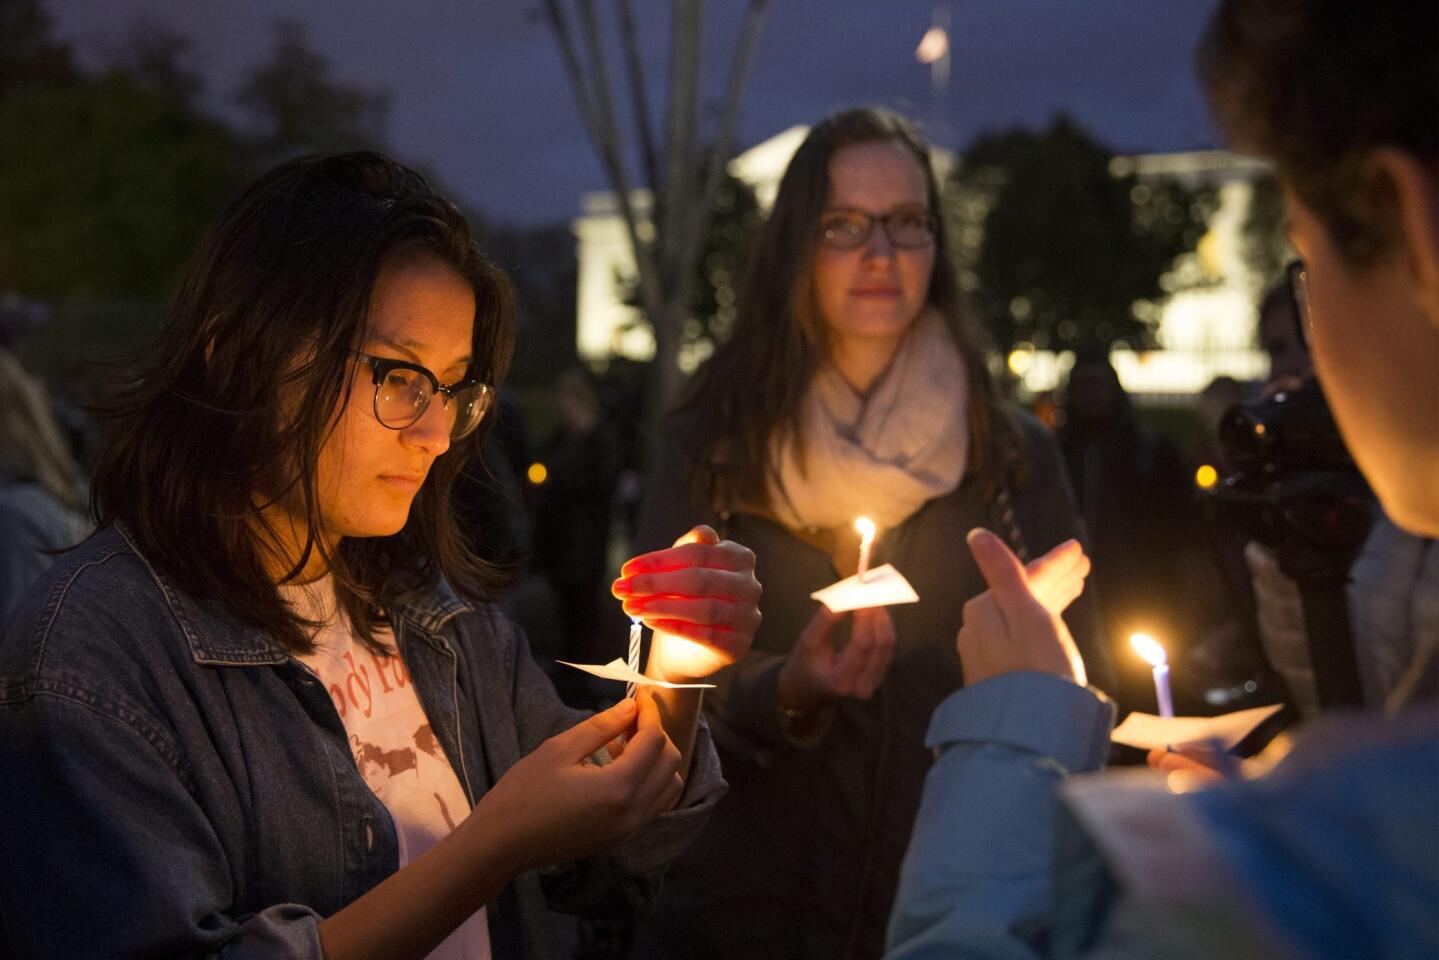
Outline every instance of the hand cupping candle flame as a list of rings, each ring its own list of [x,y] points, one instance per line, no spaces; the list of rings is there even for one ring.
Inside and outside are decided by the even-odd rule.
[[[636,645],[630,643],[631,665],[620,660],[604,665],[566,664],[601,677],[672,688],[713,686],[700,681],[742,658],[748,651],[761,618],[758,607],[761,589],[754,575],[754,553],[731,541],[722,541],[711,527],[698,526],[677,540],[672,547],[633,558],[624,565],[611,593],[623,601],[624,613],[653,630],[648,665],[639,670]]]

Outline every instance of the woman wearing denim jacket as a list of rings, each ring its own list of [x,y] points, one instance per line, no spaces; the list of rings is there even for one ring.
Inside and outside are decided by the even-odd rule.
[[[697,830],[724,786],[692,689],[646,694],[590,718],[562,706],[513,626],[482,598],[496,575],[468,551],[449,511],[450,483],[462,467],[510,355],[512,328],[509,283],[477,253],[463,217],[418,175],[375,153],[292,160],[259,179],[226,211],[187,274],[166,328],[117,402],[94,482],[100,532],[57,564],[21,604],[0,647],[0,954],[18,957],[554,957],[547,910],[607,912],[646,902],[658,871]],[[677,546],[630,563],[629,597],[649,598],[651,623],[704,644],[720,664],[744,655],[759,617],[752,555],[698,527]]]

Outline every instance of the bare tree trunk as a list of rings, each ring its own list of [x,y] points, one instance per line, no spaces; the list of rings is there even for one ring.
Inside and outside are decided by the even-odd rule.
[[[586,62],[582,58],[560,0],[545,0],[545,10],[586,128],[610,180],[635,256],[640,301],[655,338],[655,357],[649,373],[647,424],[652,439],[662,416],[677,395],[683,382],[678,363],[697,263],[708,229],[714,203],[732,148],[740,100],[768,0],[750,0],[729,74],[719,128],[706,149],[700,149],[700,58],[704,0],[672,0],[672,44],[663,160],[656,155],[644,75],[630,0],[618,0],[615,7],[631,105],[635,114],[643,172],[651,199],[647,225],[636,208],[624,160],[594,0],[576,0]]]
[[[651,126],[651,114],[645,77],[638,42],[633,13],[632,0],[618,0],[617,12],[630,92],[632,100],[632,110],[640,142],[643,169],[646,183],[652,187],[659,182],[658,155]]]
[[[682,273],[683,244],[679,241],[691,219],[690,212],[700,199],[695,196],[696,164],[700,152],[697,140],[700,86],[700,48],[703,0],[672,0],[672,34],[663,189],[656,192],[655,218],[662,287],[660,314],[650,317],[655,339],[655,354],[648,378],[650,389],[648,419],[653,428],[675,397],[679,386],[678,358],[688,301],[678,298],[685,284]]]
[[[692,171],[696,179],[692,183],[700,186],[699,195],[686,208],[692,216],[670,239],[676,252],[674,282],[666,309],[674,314],[667,318],[675,334],[673,354],[654,374],[655,396],[664,399],[658,411],[653,414],[652,425],[657,428],[659,419],[677,396],[682,385],[678,356],[698,261],[708,234],[716,197],[731,155],[740,102],[768,0],[751,0],[730,68],[722,117],[717,135]]]

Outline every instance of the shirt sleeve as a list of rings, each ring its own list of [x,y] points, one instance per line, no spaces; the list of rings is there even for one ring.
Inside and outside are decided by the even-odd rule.
[[[4,904],[3,932],[13,955],[36,959],[109,956],[322,959],[316,912],[298,904],[276,904],[250,916],[233,916],[232,871],[212,825],[186,785],[183,769],[171,761],[172,743],[132,708],[61,681],[42,681],[49,687],[0,706],[0,808],[7,824],[0,837],[0,903]]]
[[[886,960],[933,960],[960,958],[1037,958],[1050,911],[1060,817],[1059,785],[1069,774],[1099,769],[1107,755],[1114,710],[1107,700],[1069,681],[1041,672],[1016,672],[995,677],[953,693],[934,713],[926,742],[938,755],[927,777],[888,932]]]

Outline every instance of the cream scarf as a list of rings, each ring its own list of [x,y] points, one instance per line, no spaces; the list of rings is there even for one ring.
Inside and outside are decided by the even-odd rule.
[[[792,529],[849,527],[858,516],[868,516],[883,529],[897,526],[929,500],[954,490],[964,475],[968,450],[968,377],[964,362],[938,311],[930,309],[921,314],[905,336],[888,369],[874,383],[866,396],[856,392],[833,365],[824,362],[813,377],[799,411],[806,466],[801,471],[794,436],[788,431],[772,443],[771,505],[777,518]]]

